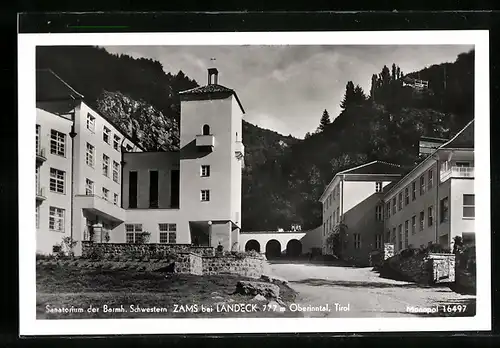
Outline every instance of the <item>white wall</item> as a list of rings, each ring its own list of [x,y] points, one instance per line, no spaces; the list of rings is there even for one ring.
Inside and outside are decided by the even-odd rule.
[[[40,125],[40,146],[45,149],[45,153],[47,160],[41,164],[39,168],[40,186],[44,188],[46,200],[39,203],[39,227],[37,231],[37,252],[44,253],[51,253],[53,245],[61,243],[63,237],[70,236],[71,230],[71,186],[71,140],[69,136],[72,122],[67,118],[53,114],[41,108],[36,108],[36,124]],[[64,233],[49,230],[49,206],[65,209],[65,224]],[[50,137],[51,129],[53,129],[66,134],[65,156],[63,157],[50,153]],[[50,168],[54,168],[65,172],[65,190],[64,194],[51,192],[49,188]],[[46,103],[39,107],[50,108],[50,103]]]
[[[180,194],[180,208],[189,210],[191,221],[232,220],[231,194],[232,190],[230,184],[235,182],[229,177],[234,156],[232,144],[232,100],[228,99],[219,100],[183,101],[181,107],[181,127]],[[184,159],[184,154],[196,156],[195,144],[197,135],[201,135],[203,124],[209,124],[210,132],[215,138],[215,145],[212,152],[203,157]],[[203,188],[210,190],[210,202],[202,202],[200,198],[200,192]],[[200,165],[210,165],[210,177],[200,177]]]
[[[275,233],[265,232],[260,232],[244,233],[240,233],[240,238],[239,245],[240,251],[244,251],[246,243],[251,240],[255,240],[259,242],[260,248],[261,253],[264,253],[266,249],[266,244],[271,240],[277,240],[281,245],[281,250],[282,252],[286,251],[287,243],[291,240],[295,239],[299,241],[303,239],[307,232],[292,232],[294,233],[287,232],[279,232]],[[305,252],[304,245],[302,251]]]
[[[464,232],[466,233],[475,232],[475,218],[463,218],[463,194],[474,194],[474,179],[451,179],[450,213],[450,243],[454,236],[461,236]]]

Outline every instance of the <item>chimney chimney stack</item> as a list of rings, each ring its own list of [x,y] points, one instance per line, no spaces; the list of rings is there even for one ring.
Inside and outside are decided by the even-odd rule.
[[[208,83],[209,85],[214,84],[218,84],[218,70],[215,68],[209,68],[208,71]]]

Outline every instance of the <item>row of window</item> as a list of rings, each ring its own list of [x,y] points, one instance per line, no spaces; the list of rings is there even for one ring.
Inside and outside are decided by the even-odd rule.
[[[362,238],[361,234],[357,233],[353,233],[354,250],[355,249],[361,249],[362,243]],[[379,234],[378,234],[376,235],[375,236],[375,249],[382,249],[383,245],[383,235]]]
[[[86,147],[86,164],[94,169],[95,166],[95,147],[87,142]],[[110,161],[111,163],[110,157],[103,153],[102,162],[102,172],[104,176],[109,177],[110,175]],[[112,179],[117,183],[121,182],[119,179],[120,175],[120,164],[113,160],[112,163]]]
[[[91,179],[86,178],[85,190],[85,194],[88,195],[94,195],[95,193],[95,185],[94,181],[90,180]],[[110,201],[110,190],[104,187],[102,187],[102,197],[106,200]],[[115,205],[119,205],[119,196],[116,192],[113,195],[113,202]]]
[[[113,148],[118,151],[120,151],[120,145],[121,137],[116,134],[115,133],[112,137],[111,129],[105,126],[103,126],[103,141],[109,145],[111,145],[111,138],[113,138]],[[87,115],[87,129],[91,131],[93,133],[95,133],[96,123],[96,118],[89,113]]]
[[[333,201],[340,197],[340,186],[338,185],[336,185],[333,190],[325,201],[324,208],[325,211],[331,206]]]
[[[400,191],[399,193],[392,198],[392,208],[391,205],[391,199],[386,204],[386,218],[390,217],[391,215],[395,215],[397,211],[400,211],[404,208],[402,207],[410,204],[410,187],[411,185],[411,201],[415,201],[417,196],[417,182],[413,181],[410,185]],[[434,173],[432,169],[429,169],[426,174],[422,174],[419,179],[419,195],[422,196],[433,188],[434,184]]]
[[[158,223],[159,237],[159,243],[163,243],[176,244],[176,230],[177,232],[176,224],[168,223]],[[140,240],[142,232],[143,234],[142,224],[126,224],[126,243],[134,243]]]
[[[331,230],[340,220],[340,213],[339,206],[329,217],[323,225],[323,236],[326,236]]]

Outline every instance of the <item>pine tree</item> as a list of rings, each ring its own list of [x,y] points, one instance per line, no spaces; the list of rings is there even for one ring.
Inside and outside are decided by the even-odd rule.
[[[355,86],[354,93],[353,104],[355,105],[359,105],[363,104],[366,100],[367,98],[362,88],[358,85]]]
[[[377,87],[378,82],[378,78],[376,74],[373,74],[372,77],[371,82],[370,99],[373,101],[375,101],[375,96],[376,90],[378,86]]]
[[[342,109],[346,109],[351,105],[352,105],[355,99],[355,87],[352,81],[348,81],[346,85],[346,89],[344,97],[340,105]]]
[[[395,81],[397,78],[396,72],[397,72],[396,66],[394,62],[392,65],[392,76],[391,76],[393,81]]]
[[[318,127],[318,132],[322,132],[331,122],[329,115],[327,110],[325,109],[320,120],[320,123]]]

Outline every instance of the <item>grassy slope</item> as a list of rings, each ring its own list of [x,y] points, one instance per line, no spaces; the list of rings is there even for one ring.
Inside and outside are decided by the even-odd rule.
[[[184,317],[192,318],[205,317],[292,317],[300,315],[292,312],[278,313],[267,312],[241,313],[228,312],[216,313],[173,313],[174,305],[198,305],[213,306],[217,303],[252,303],[252,297],[236,294],[232,294],[238,281],[246,278],[232,275],[198,276],[183,274],[171,274],[166,277],[164,273],[111,270],[83,269],[74,266],[62,267],[58,265],[37,265],[37,319],[73,319],[96,318],[141,318]],[[168,313],[103,313],[101,309],[105,305],[112,307],[123,307],[128,310],[131,304],[144,307],[154,306],[168,308]],[[68,307],[83,308],[85,313],[46,313],[46,305],[53,307]],[[279,285],[281,299],[288,304],[295,301],[295,291],[284,285]],[[87,313],[89,306],[101,308],[98,313]],[[268,302],[259,302],[263,305]]]

